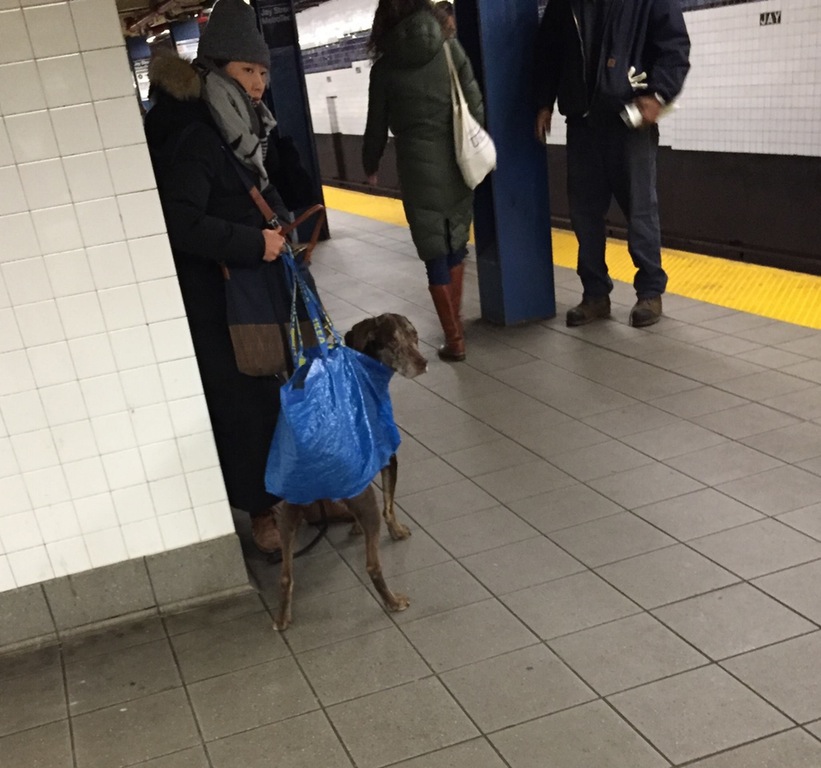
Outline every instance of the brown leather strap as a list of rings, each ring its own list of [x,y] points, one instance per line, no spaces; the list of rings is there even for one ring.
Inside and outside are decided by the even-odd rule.
[[[272,225],[277,219],[277,215],[270,207],[259,190],[255,185],[250,188],[249,193],[255,203],[267,222]]]
[[[326,211],[323,205],[317,204],[308,209],[303,213],[293,222],[283,227],[280,234],[287,235],[298,226],[312,216],[318,214],[317,218],[309,243],[304,246],[304,255],[303,259],[304,263],[310,264],[313,251],[318,241],[322,227],[326,219]]]

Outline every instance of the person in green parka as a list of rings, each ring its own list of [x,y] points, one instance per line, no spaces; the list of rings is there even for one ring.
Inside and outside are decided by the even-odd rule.
[[[472,114],[480,123],[484,123],[483,100],[470,63],[461,45],[454,39],[445,41],[430,0],[379,0],[368,45],[374,60],[370,76],[368,115],[362,154],[364,170],[371,185],[378,184],[377,172],[390,130],[395,138],[398,171],[404,208],[416,249],[426,268],[430,292],[445,336],[445,345],[439,349],[439,358],[448,361],[465,360],[465,342],[460,316],[464,266],[473,208],[473,193],[465,183],[456,161],[450,81],[444,46],[448,45]]]

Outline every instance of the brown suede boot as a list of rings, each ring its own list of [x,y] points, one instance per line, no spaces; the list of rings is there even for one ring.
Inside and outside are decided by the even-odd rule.
[[[443,361],[452,362],[463,361],[466,356],[464,339],[461,324],[455,309],[450,285],[430,285],[429,288],[437,314],[445,336],[445,345],[439,348],[438,355]]]
[[[630,315],[630,325],[634,327],[646,327],[654,324],[658,322],[662,313],[662,302],[661,295],[649,298],[639,299],[632,309]]]
[[[266,510],[263,514],[251,517],[251,524],[252,536],[255,546],[262,552],[268,554],[275,552],[281,548],[281,541],[273,510]]]
[[[566,324],[570,327],[575,327],[588,324],[598,319],[604,319],[610,317],[611,308],[609,296],[604,296],[600,297],[585,297],[580,304],[567,311],[566,318]]]

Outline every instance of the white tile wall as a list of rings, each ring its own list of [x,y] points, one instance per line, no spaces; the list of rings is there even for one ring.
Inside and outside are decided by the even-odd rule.
[[[0,591],[186,545],[232,532],[233,528],[151,168],[114,0],[0,0],[0,423]]]

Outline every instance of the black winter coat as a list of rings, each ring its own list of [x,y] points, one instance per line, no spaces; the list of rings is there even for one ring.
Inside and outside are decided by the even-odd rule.
[[[560,113],[569,117],[585,114],[589,111],[619,112],[640,93],[657,94],[667,103],[675,99],[682,89],[689,67],[690,43],[679,0],[609,0],[607,7],[595,86],[589,99],[579,17],[582,0],[549,0],[539,29],[534,77],[537,107],[552,109],[557,98]],[[634,93],[628,78],[629,68],[634,66],[637,73],[646,72],[648,89]]]
[[[236,268],[260,269],[263,265],[265,220],[248,193],[236,161],[226,149],[205,104],[199,100],[198,79],[187,62],[172,58],[167,66],[159,67],[151,84],[155,104],[146,115],[145,128],[181,290],[229,498],[232,506],[259,514],[276,500],[264,490],[264,470],[279,408],[280,377],[251,377],[238,372],[227,324],[225,289],[220,263]],[[278,322],[290,321],[290,296],[280,262],[265,267]],[[267,202],[284,220],[289,215],[273,185],[264,192]],[[283,358],[283,373],[290,361]]]

